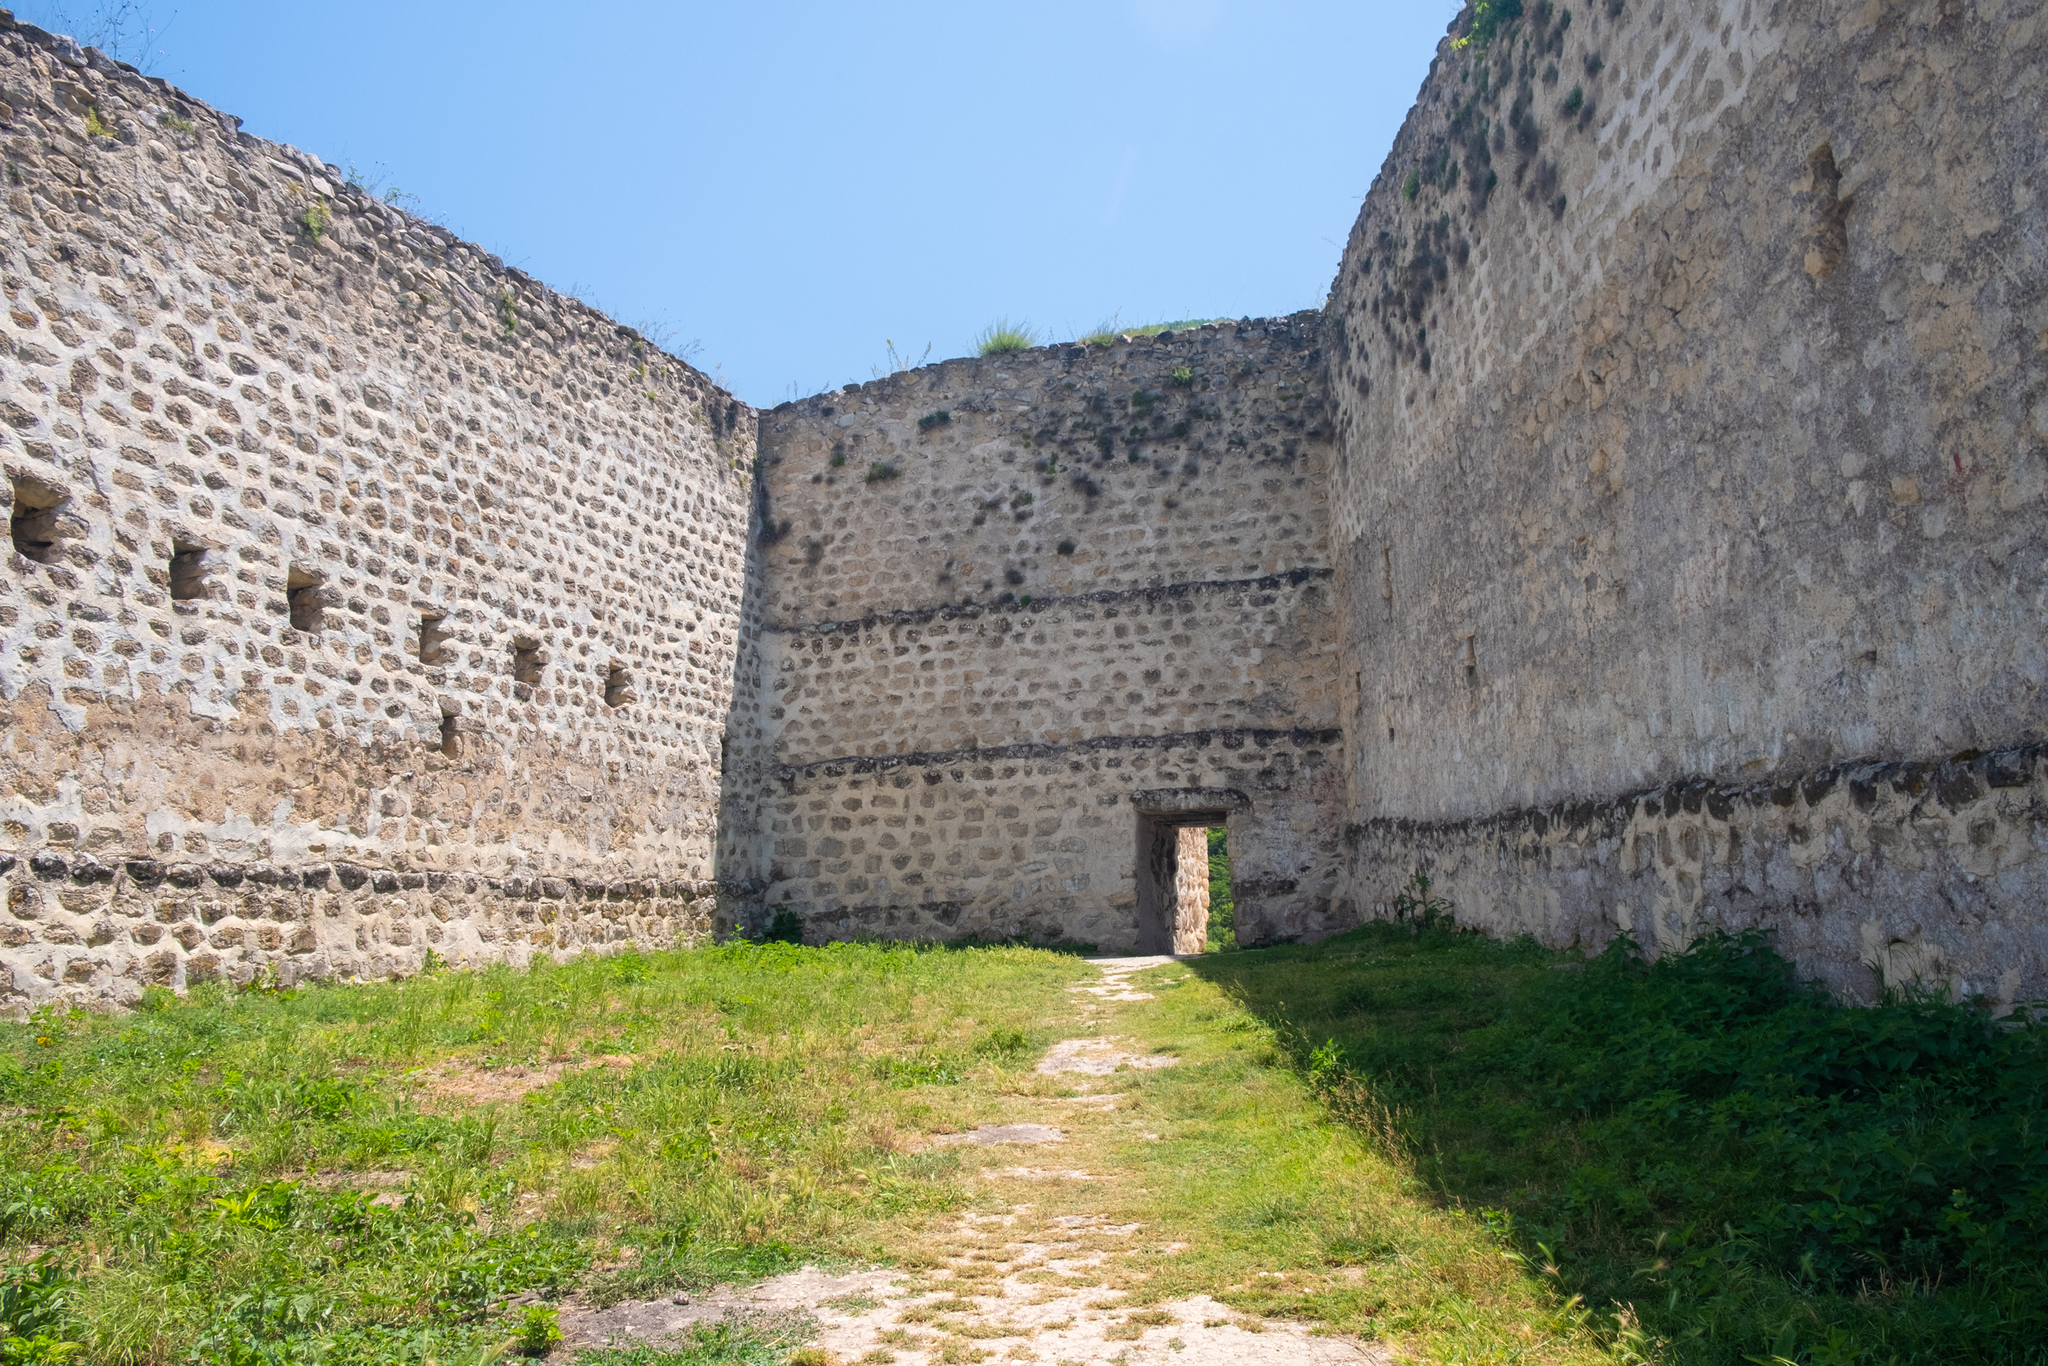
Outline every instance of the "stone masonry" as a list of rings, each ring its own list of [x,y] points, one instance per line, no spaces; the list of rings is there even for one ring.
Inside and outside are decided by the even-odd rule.
[[[1202,826],[1228,827],[1240,939],[1315,938],[1388,913],[1400,884],[1427,868],[1465,925],[1594,949],[1621,932],[1664,952],[1711,928],[1767,927],[1804,968],[1851,997],[1921,981],[2004,1000],[2048,994],[2048,569],[2048,231],[2048,18],[2024,0],[1801,4],[1786,0],[1549,0],[1481,33],[1461,14],[1361,211],[1324,310],[934,365],[757,413],[638,336],[164,84],[37,29],[0,21],[0,455],[11,542],[0,585],[0,1010],[135,1001],[145,987],[349,977],[701,938],[794,911],[809,937],[1023,938],[1162,952],[1200,942]]]

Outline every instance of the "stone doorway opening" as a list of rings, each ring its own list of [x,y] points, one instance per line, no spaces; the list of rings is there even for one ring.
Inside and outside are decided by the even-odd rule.
[[[1197,954],[1204,951],[1208,934],[1210,907],[1210,830],[1223,830],[1227,841],[1231,809],[1220,808],[1139,812],[1137,860],[1137,952],[1143,954]]]

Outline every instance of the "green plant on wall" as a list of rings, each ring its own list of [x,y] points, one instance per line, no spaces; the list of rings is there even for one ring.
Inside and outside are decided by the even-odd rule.
[[[104,119],[96,106],[89,106],[84,116],[84,125],[86,133],[90,136],[104,138],[113,138],[117,136],[115,128]]]
[[[997,319],[980,333],[975,342],[977,354],[983,357],[1031,349],[1039,343],[1035,331],[1025,324],[1013,323],[1007,319]]]
[[[1454,41],[1454,47],[1460,49],[1470,46],[1483,51],[1503,26],[1521,17],[1524,11],[1523,0],[1477,0],[1474,9],[1474,18],[1466,33]]]
[[[332,225],[332,215],[324,198],[315,198],[301,214],[297,220],[300,231],[308,241],[319,242]]]
[[[519,321],[515,297],[509,287],[500,289],[497,300],[497,315],[503,336],[509,340],[516,334]],[[636,370],[636,377],[644,376],[645,371],[643,366]]]
[[[887,482],[900,477],[900,470],[895,466],[886,462],[878,461],[873,464],[865,477],[865,482],[871,484]]]

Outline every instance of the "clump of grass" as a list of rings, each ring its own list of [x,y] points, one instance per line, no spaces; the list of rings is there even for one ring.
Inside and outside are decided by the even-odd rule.
[[[921,432],[928,432],[938,427],[950,424],[952,420],[952,416],[949,410],[941,410],[932,412],[920,417],[917,424]]]
[[[1186,364],[1182,364],[1174,367],[1169,373],[1169,382],[1176,387],[1191,387],[1195,377],[1192,367]]]
[[[975,340],[976,354],[983,357],[1027,350],[1040,344],[1036,332],[1026,324],[1014,323],[1007,319],[999,319],[985,327]]]
[[[84,129],[89,136],[109,139],[117,137],[117,131],[109,122],[105,120],[96,106],[88,106],[84,116]]]
[[[192,121],[169,111],[165,111],[159,114],[157,121],[159,126],[179,135],[190,136],[196,132],[196,126]]]
[[[502,337],[508,341],[516,335],[519,324],[519,317],[516,298],[509,287],[504,287],[499,290],[496,302],[496,311]],[[644,376],[644,366],[635,370],[636,376]]]
[[[311,202],[298,218],[298,226],[301,232],[309,241],[318,242],[332,226],[332,215],[324,197],[318,197]]]
[[[869,484],[882,483],[892,481],[899,477],[901,472],[898,467],[888,462],[877,461],[872,464],[863,481]]]
[[[1097,328],[1076,338],[1077,342],[1084,345],[1111,345],[1126,337],[1135,338],[1155,336],[1167,332],[1178,332],[1229,320],[1221,318],[1187,319],[1129,327],[1123,326],[1113,316],[1099,324]]]
[[[1378,924],[1312,947],[1203,959],[1201,969],[1273,1026],[1303,1074],[1354,1124],[1378,1135],[1448,1202],[1471,1211],[1566,1300],[1616,1316],[1688,1362],[1892,1360],[2022,1362],[2048,1326],[2048,1028],[2030,1015],[1996,1021],[1980,1008],[1911,995],[1871,1008],[1846,1007],[1798,978],[1759,934],[1715,935],[1648,963],[1624,937],[1593,961],[1455,931],[1427,887],[1410,883],[1407,925]]]

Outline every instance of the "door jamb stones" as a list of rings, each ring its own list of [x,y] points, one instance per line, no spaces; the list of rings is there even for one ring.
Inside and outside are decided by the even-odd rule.
[[[1132,795],[1137,814],[1135,860],[1136,905],[1135,952],[1142,954],[1200,953],[1206,932],[1207,892],[1206,830],[1219,825],[1232,831],[1232,855],[1236,855],[1234,817],[1249,811],[1251,803],[1243,793],[1232,789],[1172,789],[1141,792]],[[1203,871],[1200,887],[1179,888],[1182,862],[1195,857],[1198,844]]]

